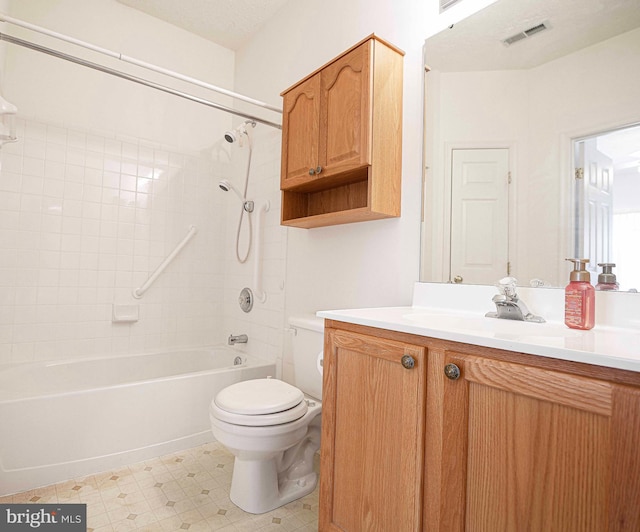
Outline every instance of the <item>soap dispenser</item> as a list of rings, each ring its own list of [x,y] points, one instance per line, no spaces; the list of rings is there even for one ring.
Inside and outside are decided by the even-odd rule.
[[[595,323],[595,289],[590,283],[590,274],[586,269],[586,264],[590,261],[587,259],[565,259],[574,263],[574,268],[570,275],[570,281],[565,290],[565,323],[568,327],[576,329],[588,330],[593,328]]]
[[[603,271],[598,276],[598,283],[596,286],[596,290],[607,291],[617,291],[619,288],[619,284],[616,279],[616,275],[612,273],[612,268],[617,265],[613,263],[598,263],[598,266],[602,267]]]

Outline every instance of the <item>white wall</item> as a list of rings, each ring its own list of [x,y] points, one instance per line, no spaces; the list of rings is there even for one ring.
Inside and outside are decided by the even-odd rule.
[[[440,73],[432,86],[439,99],[439,137],[433,158],[434,174],[445,169],[446,145],[459,143],[484,146],[490,143],[512,147],[514,179],[516,190],[515,217],[514,274],[523,284],[537,276],[558,287],[566,283],[567,269],[563,259],[568,256],[570,203],[570,139],[640,121],[636,95],[640,94],[640,30],[635,30],[528,71]]]

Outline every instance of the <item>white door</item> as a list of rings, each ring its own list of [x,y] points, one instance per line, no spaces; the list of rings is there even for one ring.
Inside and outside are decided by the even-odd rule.
[[[582,236],[576,239],[578,246],[576,250],[577,258],[586,258],[590,261],[586,268],[592,272],[592,283],[595,284],[598,269],[597,263],[612,262],[613,175],[613,163],[612,159],[597,149],[597,138],[592,138],[576,143],[576,162],[577,220],[576,226],[577,234]]]
[[[508,245],[509,227],[508,189],[509,185],[509,149],[453,149],[452,154],[452,171],[450,281],[474,284],[492,284],[509,274],[509,249]]]

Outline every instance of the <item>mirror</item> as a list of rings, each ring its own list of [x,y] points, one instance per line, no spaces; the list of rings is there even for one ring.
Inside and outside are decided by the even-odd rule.
[[[516,277],[521,285],[566,286],[571,266],[563,260],[580,254],[591,259],[592,283],[597,283],[597,262],[615,262],[621,289],[640,288],[640,279],[631,277],[640,263],[637,244],[628,236],[640,230],[640,127],[640,92],[640,5],[637,0],[501,0],[425,41],[424,51],[425,73],[425,168],[420,276],[422,281],[491,284],[508,274]],[[592,180],[612,184],[613,201],[592,215],[585,182]],[[589,172],[591,162],[580,162],[589,139],[611,154],[611,169]],[[618,231],[620,215],[624,213],[632,225]]]

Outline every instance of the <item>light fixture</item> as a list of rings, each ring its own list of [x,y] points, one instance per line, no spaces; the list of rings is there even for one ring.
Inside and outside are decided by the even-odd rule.
[[[16,131],[16,121],[17,107],[7,101],[0,95],[0,146],[9,142],[14,142],[17,140]]]

